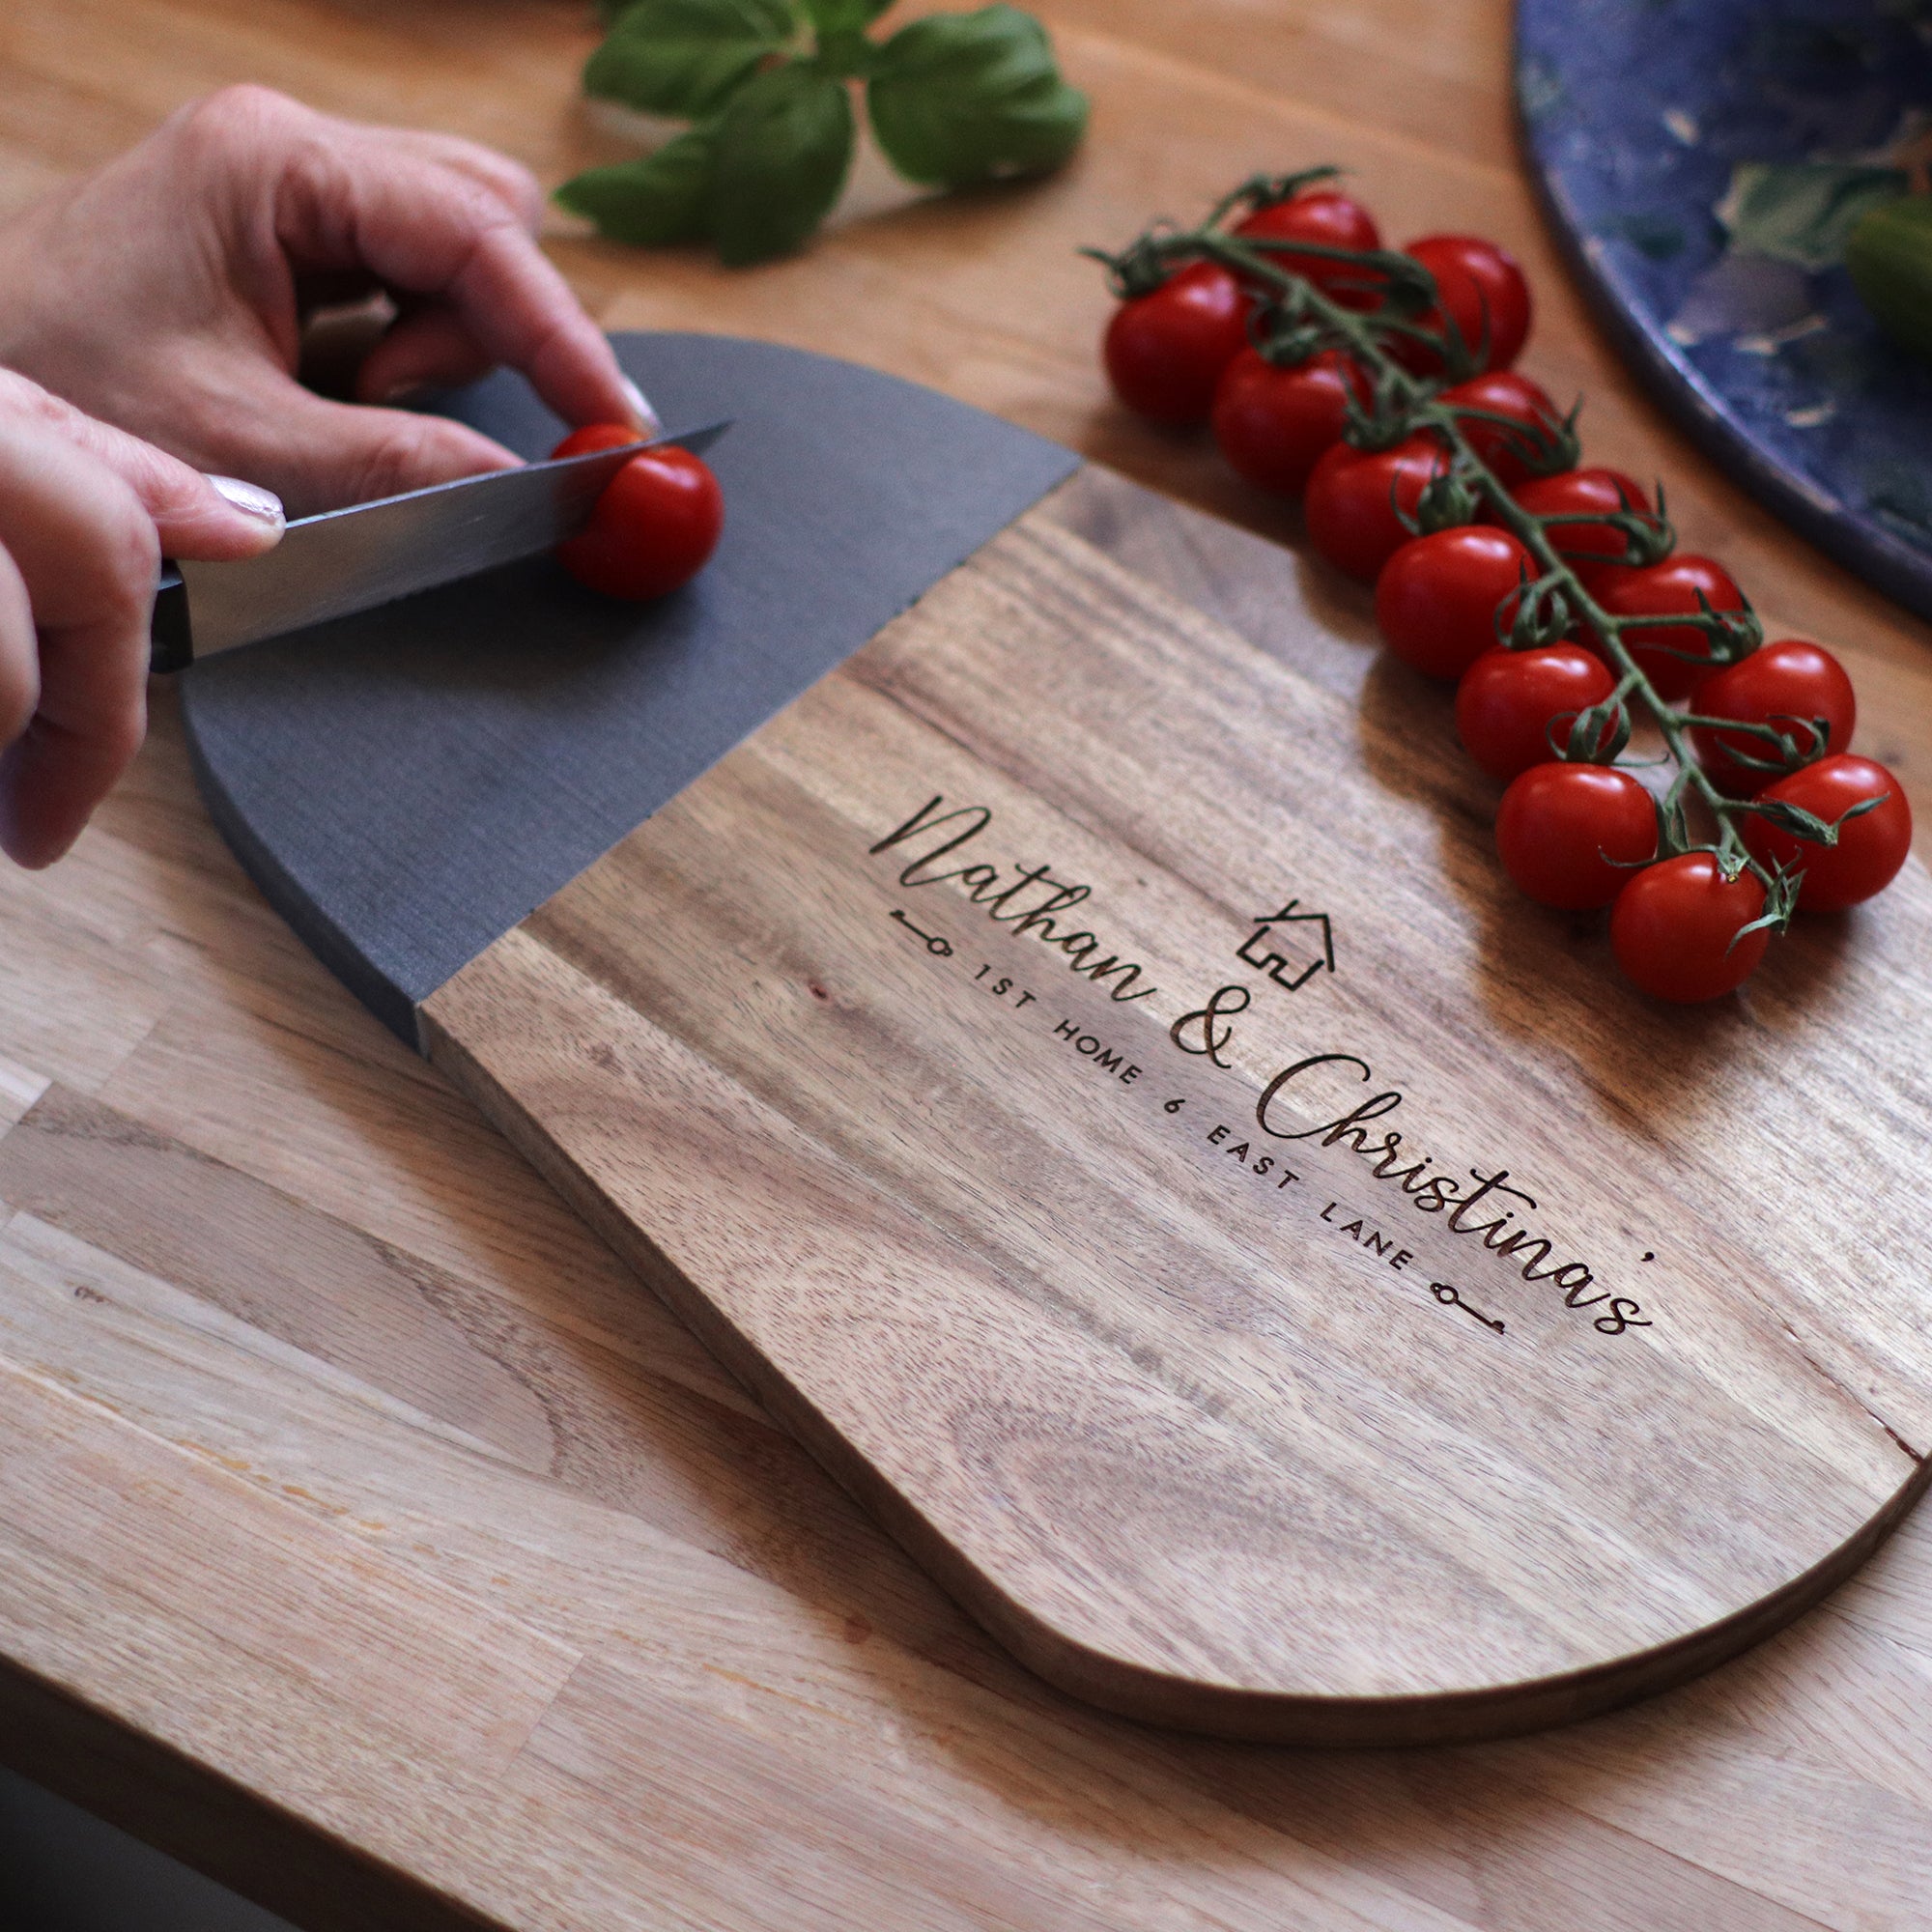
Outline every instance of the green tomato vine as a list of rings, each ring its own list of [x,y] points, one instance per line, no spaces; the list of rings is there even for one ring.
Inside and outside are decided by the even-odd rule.
[[[1332,348],[1352,358],[1370,391],[1366,405],[1350,395],[1345,440],[1361,449],[1381,449],[1426,430],[1443,443],[1449,468],[1425,487],[1412,518],[1397,513],[1417,534],[1471,523],[1484,510],[1524,547],[1539,568],[1498,610],[1498,640],[1517,650],[1551,644],[1581,623],[1617,677],[1610,696],[1577,716],[1557,754],[1578,762],[1625,765],[1633,704],[1658,727],[1674,772],[1657,800],[1660,860],[1693,851],[1712,854],[1727,882],[1748,870],[1765,890],[1765,912],[1738,932],[1789,927],[1804,872],[1765,867],[1745,845],[1737,821],[1754,812],[1810,843],[1833,846],[1846,820],[1884,802],[1869,799],[1832,822],[1784,802],[1733,799],[1718,789],[1692,753],[1688,734],[1702,725],[1761,743],[1765,756],[1743,753],[1740,761],[1781,774],[1823,754],[1829,738],[1825,720],[1791,720],[1794,729],[1680,711],[1659,693],[1624,639],[1626,631],[1680,628],[1702,639],[1702,651],[1646,647],[1716,668],[1741,661],[1762,642],[1762,626],[1750,609],[1719,612],[1700,594],[1696,612],[1617,615],[1601,606],[1551,540],[1551,530],[1567,523],[1609,524],[1626,537],[1625,563],[1660,562],[1675,545],[1659,489],[1659,510],[1547,517],[1526,511],[1472,444],[1463,424],[1479,420],[1498,426],[1532,471],[1553,473],[1577,465],[1576,412],[1548,431],[1440,399],[1442,390],[1484,367],[1487,344],[1467,343],[1446,311],[1438,327],[1422,321],[1437,304],[1435,279],[1420,261],[1392,250],[1356,250],[1233,233],[1233,223],[1340,172],[1326,165],[1292,175],[1252,177],[1221,199],[1193,230],[1157,224],[1118,254],[1084,250],[1106,267],[1115,295],[1125,300],[1151,293],[1190,262],[1214,262],[1264,296],[1250,330],[1256,347],[1270,361],[1290,367]],[[1369,305],[1350,307],[1275,259],[1286,254],[1336,262],[1335,287]],[[1424,344],[1443,365],[1440,378],[1415,375],[1388,351],[1392,341]],[[1694,798],[1716,826],[1715,839],[1699,840],[1690,830],[1689,808]]]

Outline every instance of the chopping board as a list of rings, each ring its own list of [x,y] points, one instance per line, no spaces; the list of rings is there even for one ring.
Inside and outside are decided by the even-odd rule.
[[[1224,1735],[1322,1743],[1403,1743],[1492,1735],[1581,1717],[1683,1680],[1782,1626],[1853,1570],[1920,1493],[1932,1416],[1922,1192],[1932,890],[1917,862],[1880,902],[1800,929],[1740,997],[1705,1009],[1662,1009],[1616,981],[1601,926],[1518,899],[1489,850],[1493,793],[1455,749],[1444,694],[1368,655],[1358,608],[1278,548],[1211,523],[996,419],[878,373],[763,343],[655,334],[618,339],[624,362],[672,423],[735,416],[715,456],[729,513],[718,557],[686,593],[640,611],[582,593],[545,559],[195,668],[183,705],[207,801],[244,865],[307,942],[375,1011],[448,1073],[967,1609],[1054,1685],[1125,1715]],[[452,398],[451,412],[535,454],[557,427],[508,377]]]

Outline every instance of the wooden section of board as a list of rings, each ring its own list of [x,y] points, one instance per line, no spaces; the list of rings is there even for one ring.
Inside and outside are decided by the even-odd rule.
[[[1914,1179],[1923,1140],[1891,1049],[1932,1022],[1932,890],[1921,870],[1846,931],[1802,934],[1729,1012],[1665,1012],[1615,985],[1600,923],[1529,915],[1493,865],[1470,782],[1446,732],[1411,730],[1420,681],[1362,714],[1117,565],[1041,508],[1030,513],[425,1003],[430,1049],[958,1597],[1023,1658],[1076,1693],[1170,1724],[1302,1742],[1410,1742],[1489,1734],[1594,1711],[1712,1662],[1807,1605],[1918,1489],[1932,1408]],[[1798,1223],[1779,1207],[1800,1154],[1813,1180]],[[1150,497],[1122,521],[1173,518]]]
[[[1103,1932],[1923,1932],[1932,1875],[1932,1514],[1917,1512],[1866,1569],[1794,1627],[1704,1679],[1629,1712],[1506,1745],[1309,1753],[1187,1739],[1094,1715],[1013,1664],[908,1563],[451,1088],[361,1013],[264,908],[205,821],[164,692],[141,765],[73,857],[49,875],[0,877],[0,1406],[14,1441],[51,1427],[101,1481],[31,1543],[0,1506],[0,1754],[310,1926],[848,1931],[856,1925]],[[852,222],[798,261],[735,277],[699,259],[558,242],[555,254],[609,324],[760,331],[930,381],[1270,534],[1283,548],[1198,519],[1124,528],[1109,503],[1058,507],[1182,597],[1288,657],[1318,632],[1331,649],[1301,672],[1390,715],[1364,598],[1295,550],[1293,520],[1222,477],[1210,456],[1110,411],[1091,355],[1105,305],[1067,243],[1126,234],[1151,209],[1184,213],[1246,169],[1328,156],[1351,165],[1398,240],[1435,226],[1498,231],[1530,266],[1542,306],[1526,367],[1560,390],[1588,389],[1591,448],[1666,479],[1690,544],[1732,557],[1775,625],[1823,638],[1857,660],[1867,748],[1917,779],[1932,766],[1932,669],[1923,632],[1808,553],[1675,441],[1612,365],[1560,282],[1511,157],[1504,1],[1037,0],[1096,108],[1094,144],[1064,183]],[[0,11],[0,206],[105,158],[194,94],[244,77],[286,87],[333,111],[443,127],[507,147],[552,182],[602,152],[575,104],[574,75],[595,31],[573,0],[30,0]],[[496,1783],[409,1718],[506,1633],[528,1696],[542,1695],[545,1635],[584,1659]],[[372,1656],[319,1689],[304,1662],[342,1608],[281,1583],[344,1566],[385,1632],[419,1623],[409,1676]],[[248,1527],[217,1571],[199,1555],[231,1516]],[[146,1507],[157,1469],[187,1498],[188,1519]],[[1419,735],[1442,721],[1422,702],[1396,711]]]

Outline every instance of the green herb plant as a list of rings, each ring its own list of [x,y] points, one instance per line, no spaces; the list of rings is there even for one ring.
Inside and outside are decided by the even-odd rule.
[[[1566,522],[1611,523],[1625,535],[1628,563],[1652,564],[1670,554],[1675,534],[1660,509],[1567,518],[1527,513],[1471,444],[1463,424],[1480,419],[1502,431],[1529,469],[1547,474],[1574,467],[1578,454],[1573,416],[1549,433],[1531,432],[1506,417],[1439,401],[1440,389],[1480,368],[1485,345],[1464,342],[1450,317],[1438,327],[1422,320],[1437,307],[1434,277],[1415,258],[1389,250],[1358,251],[1233,233],[1239,219],[1338,171],[1322,166],[1287,177],[1255,177],[1226,195],[1196,229],[1155,226],[1119,253],[1084,250],[1106,267],[1114,294],[1124,300],[1151,293],[1189,262],[1218,262],[1260,296],[1251,333],[1261,354],[1278,364],[1293,366],[1331,347],[1353,358],[1370,386],[1367,406],[1350,401],[1346,441],[1364,449],[1388,448],[1419,431],[1434,433],[1450,456],[1448,471],[1428,484],[1406,524],[1418,534],[1489,519],[1518,537],[1538,568],[1498,612],[1499,641],[1517,650],[1548,645],[1580,626],[1618,677],[1610,697],[1578,715],[1554,755],[1587,763],[1625,763],[1633,712],[1656,724],[1671,775],[1656,794],[1660,860],[1694,850],[1713,854],[1726,880],[1748,870],[1765,889],[1765,912],[1738,932],[1789,927],[1804,872],[1768,868],[1745,846],[1738,821],[1754,812],[1811,844],[1835,845],[1841,824],[1882,802],[1867,800],[1831,823],[1788,802],[1731,799],[1715,786],[1692,754],[1688,734],[1698,725],[1723,730],[1741,761],[1774,773],[1795,769],[1824,752],[1829,730],[1824,719],[1759,724],[1681,712],[1661,696],[1623,639],[1625,630],[1681,629],[1687,648],[1667,654],[1719,668],[1747,656],[1763,639],[1752,611],[1717,611],[1705,602],[1696,613],[1620,616],[1604,610],[1552,541],[1552,529]],[[1335,286],[1365,306],[1346,306],[1276,259],[1284,253],[1345,263],[1350,273]],[[1446,372],[1439,380],[1417,376],[1388,352],[1401,342],[1427,344]],[[1696,806],[1710,834],[1701,838],[1691,819]],[[1744,752],[1740,739],[1752,740],[1762,753]]]
[[[644,245],[710,242],[727,266],[751,265],[796,249],[823,221],[845,185],[858,134],[853,94],[862,86],[876,141],[895,169],[911,183],[950,188],[1050,170],[1068,158],[1085,132],[1087,99],[1061,78],[1047,35],[1034,17],[1007,4],[916,19],[881,40],[867,31],[892,0],[621,0],[604,7],[610,34],[585,67],[585,92],[648,114],[686,121],[691,125],[652,155],[581,173],[557,189],[557,200],[615,241]]]

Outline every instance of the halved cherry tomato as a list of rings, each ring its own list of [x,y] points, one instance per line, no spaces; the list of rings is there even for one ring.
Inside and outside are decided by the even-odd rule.
[[[1590,592],[1610,614],[1634,617],[1652,614],[1692,614],[1700,611],[1699,592],[1715,612],[1744,611],[1745,599],[1729,574],[1712,558],[1682,554],[1647,566],[1606,565],[1595,572]],[[1669,625],[1636,626],[1622,632],[1622,640],[1662,697],[1671,701],[1687,696],[1701,677],[1709,674],[1709,638],[1696,628]],[[1670,653],[1690,652],[1705,662],[1688,661]]]
[[[724,499],[714,473],[700,458],[672,444],[645,449],[620,469],[599,498],[585,529],[558,546],[554,555],[569,573],[586,586],[612,597],[639,601],[657,598],[682,586],[697,574],[715,551],[724,524]],[[575,431],[553,450],[554,457],[580,454],[639,440],[636,430],[598,425]]]
[[[1621,970],[1643,992],[1661,1000],[1688,1004],[1715,999],[1740,986],[1761,961],[1769,939],[1766,928],[1737,936],[1765,910],[1765,892],[1748,870],[1726,882],[1714,855],[1694,851],[1665,860],[1631,875],[1618,896],[1610,920],[1611,946]]]
[[[1649,515],[1653,506],[1644,489],[1623,471],[1594,466],[1533,478],[1517,486],[1511,494],[1523,509],[1537,516],[1607,516],[1625,510]],[[1546,532],[1553,548],[1580,573],[1588,589],[1594,569],[1605,563],[1621,563],[1628,554],[1626,534],[1607,522],[1552,525]]]
[[[561,440],[550,453],[554,460],[619,447],[644,440],[644,432],[622,425],[606,423],[583,426],[572,431]]]
[[[1310,478],[1304,502],[1307,532],[1314,547],[1329,563],[1366,582],[1373,581],[1388,558],[1415,534],[1401,522],[1397,510],[1413,517],[1422,493],[1432,479],[1448,472],[1449,460],[1437,438],[1422,432],[1390,448],[1373,453],[1337,442],[1319,460]]]
[[[1207,261],[1185,266],[1155,291],[1121,303],[1110,320],[1102,342],[1105,366],[1116,393],[1129,408],[1155,421],[1176,425],[1195,424],[1207,418],[1223,370],[1246,345],[1251,299],[1226,269]]]
[[[1362,397],[1366,388],[1356,364],[1339,351],[1326,350],[1296,367],[1276,367],[1251,348],[1242,351],[1225,369],[1214,399],[1211,421],[1217,444],[1236,472],[1259,488],[1298,495],[1321,456],[1340,440],[1347,420],[1347,398],[1350,385]]]
[[[1520,583],[1540,574],[1530,554],[1511,533],[1475,524],[1414,537],[1393,554],[1376,581],[1376,614],[1385,641],[1395,655],[1428,675],[1459,679],[1473,662],[1500,642],[1513,616]]]
[[[1367,211],[1350,197],[1332,189],[1315,188],[1259,210],[1235,226],[1235,235],[1247,239],[1302,241],[1338,248],[1372,250],[1380,247],[1378,229]],[[1314,254],[1269,253],[1272,263],[1314,283],[1345,308],[1375,308],[1380,298],[1379,285],[1347,264]]]
[[[1407,244],[1404,251],[1422,263],[1435,277],[1438,302],[1416,320],[1424,327],[1441,331],[1445,316],[1456,326],[1478,369],[1492,370],[1509,367],[1520,351],[1529,331],[1532,308],[1528,285],[1514,258],[1491,242],[1471,237],[1446,235],[1422,238]],[[1390,353],[1418,374],[1435,373],[1444,366],[1441,355],[1427,345],[1397,337]]]
[[[1803,753],[1810,748],[1810,722],[1824,719],[1829,740],[1817,755],[1839,753],[1847,747],[1856,724],[1856,699],[1851,681],[1836,658],[1818,645],[1787,639],[1767,643],[1743,660],[1706,676],[1691,693],[1690,709],[1699,714],[1776,726]],[[1697,726],[1690,735],[1700,763],[1716,784],[1734,795],[1747,796],[1778,779],[1780,772],[1744,763],[1736,753],[1766,760],[1775,754],[1767,740]]]
[[[1523,651],[1493,648],[1475,659],[1462,676],[1456,696],[1456,723],[1462,742],[1484,772],[1506,783],[1530,767],[1552,759],[1552,735],[1559,751],[1568,740],[1569,724],[1557,723],[1609,698],[1616,681],[1602,660],[1577,644],[1564,642]]]
[[[1531,476],[1534,457],[1564,430],[1564,416],[1542,386],[1514,370],[1490,371],[1444,389],[1437,400],[1454,410],[1483,412],[1460,416],[1463,436],[1472,448],[1507,487]]]
[[[1804,809],[1829,823],[1838,821],[1846,811],[1873,798],[1884,802],[1840,825],[1835,846],[1804,841],[1754,815],[1744,818],[1740,828],[1749,851],[1768,867],[1804,868],[1797,902],[1804,911],[1834,911],[1859,903],[1888,887],[1903,866],[1912,838],[1912,814],[1902,787],[1886,767],[1859,755],[1831,755],[1773,783],[1757,794],[1759,802],[1779,801]]]
[[[1608,905],[1621,893],[1634,867],[1654,857],[1658,838],[1656,812],[1649,794],[1630,773],[1608,766],[1550,761],[1530,767],[1511,781],[1499,808],[1495,828],[1499,856],[1512,880],[1530,897],[1559,909],[1579,910]]]

